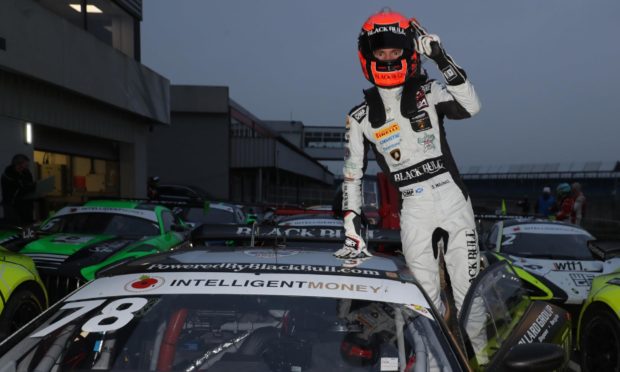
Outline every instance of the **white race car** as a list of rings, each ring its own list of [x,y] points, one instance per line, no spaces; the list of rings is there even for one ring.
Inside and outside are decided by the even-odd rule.
[[[211,247],[180,250],[137,260],[101,273],[99,277],[77,290],[0,344],[0,371],[120,370],[145,371],[370,371],[469,371],[480,366],[493,370],[510,370],[519,367],[532,371],[546,371],[565,367],[570,346],[570,322],[562,309],[542,301],[532,301],[524,294],[519,281],[506,262],[490,267],[476,279],[463,307],[460,325],[471,346],[463,349],[450,334],[445,323],[401,260],[376,255],[354,267],[347,267],[347,262],[334,257],[331,250],[278,248],[239,248]]]
[[[289,216],[281,218],[278,222],[278,226],[289,227],[343,227],[343,220],[335,217],[331,215],[315,214],[317,215],[309,214],[305,214],[303,215],[297,215]]]
[[[588,246],[588,242],[596,239],[583,228],[570,224],[546,220],[524,219],[498,221],[483,238],[483,247],[487,252],[486,256],[491,263],[497,259],[508,260],[515,266],[523,269],[551,291],[553,298],[549,298],[553,303],[571,305],[581,305],[588,296],[593,278],[600,275],[617,271],[620,267],[620,257],[614,257],[604,260],[592,253]]]

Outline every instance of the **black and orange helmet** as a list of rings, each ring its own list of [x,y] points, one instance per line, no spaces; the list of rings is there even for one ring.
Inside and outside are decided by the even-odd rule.
[[[384,8],[379,12],[370,16],[363,25],[358,40],[358,56],[360,60],[362,69],[367,80],[380,87],[393,87],[401,85],[409,78],[420,73],[420,57],[414,47],[415,32],[408,19],[401,14],[393,11],[388,8]],[[387,61],[381,61],[374,57],[373,51],[384,48],[394,48],[403,50],[403,54],[399,59]]]

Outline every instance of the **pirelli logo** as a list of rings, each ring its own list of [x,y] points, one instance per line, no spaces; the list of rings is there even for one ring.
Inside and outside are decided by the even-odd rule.
[[[400,128],[397,122],[388,127],[377,131],[374,134],[376,140],[379,140],[387,136],[391,135],[400,131]]]

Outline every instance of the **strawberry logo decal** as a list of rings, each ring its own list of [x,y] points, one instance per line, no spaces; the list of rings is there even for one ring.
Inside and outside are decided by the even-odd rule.
[[[156,277],[145,275],[141,275],[138,280],[134,280],[126,284],[125,287],[126,290],[132,292],[143,292],[147,291],[161,287],[164,283],[164,279],[160,277]]]

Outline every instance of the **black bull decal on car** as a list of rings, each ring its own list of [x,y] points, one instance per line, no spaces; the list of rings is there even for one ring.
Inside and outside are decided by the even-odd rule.
[[[249,239],[253,237],[258,239],[263,238],[302,241],[342,242],[345,237],[344,229],[340,227],[293,227],[232,225],[227,226],[219,225],[202,225],[192,232],[192,240],[195,242],[223,239]],[[369,243],[389,243],[400,244],[400,230],[368,229],[368,236]]]

